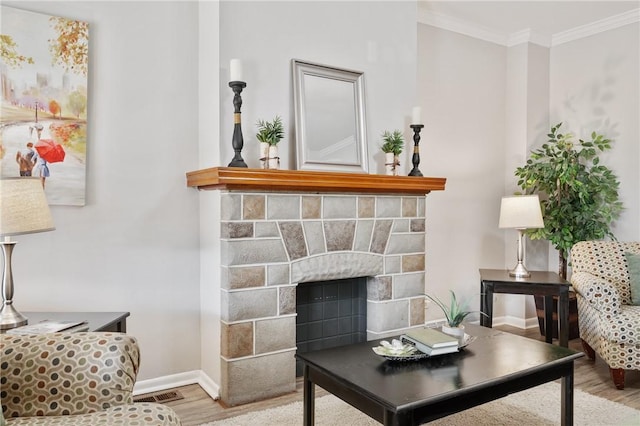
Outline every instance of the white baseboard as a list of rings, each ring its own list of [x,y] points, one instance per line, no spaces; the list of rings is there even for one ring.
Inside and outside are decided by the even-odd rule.
[[[532,317],[524,319],[518,317],[508,316],[503,316],[499,317],[494,317],[492,320],[492,326],[501,325],[505,325],[512,326],[517,328],[524,329],[534,328],[539,326],[538,319],[537,317]]]
[[[219,397],[219,386],[207,375],[201,369],[188,372],[181,373],[150,379],[137,381],[134,387],[133,394],[135,396],[179,387],[194,384],[198,384],[212,399],[217,400]]]

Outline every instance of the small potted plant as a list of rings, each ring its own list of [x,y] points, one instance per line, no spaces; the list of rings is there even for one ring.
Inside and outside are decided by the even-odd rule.
[[[468,300],[459,302],[453,290],[450,290],[451,296],[450,306],[448,306],[435,296],[425,295],[430,299],[442,310],[445,315],[447,323],[442,326],[442,331],[445,333],[456,337],[462,339],[465,333],[464,329],[463,320],[474,311],[468,310]]]
[[[278,149],[277,145],[284,136],[284,129],[281,117],[277,116],[271,121],[258,120],[257,124],[258,132],[255,137],[260,141],[260,159],[263,168],[272,169],[279,169],[279,164]]]
[[[402,152],[404,147],[404,139],[402,133],[398,130],[394,130],[393,132],[385,131],[382,135],[383,144],[380,149],[385,153],[385,163],[387,175],[397,175],[397,166],[399,166],[399,156]]]

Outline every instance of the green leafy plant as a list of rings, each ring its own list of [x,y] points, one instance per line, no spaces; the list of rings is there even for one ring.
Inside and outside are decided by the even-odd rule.
[[[392,131],[394,132],[385,131],[382,135],[383,145],[381,146],[381,150],[386,153],[392,153],[397,156],[401,154],[403,150],[404,146],[404,139],[401,131],[397,130]]]
[[[515,174],[519,179],[517,184],[528,194],[539,193],[545,228],[526,230],[527,235],[532,239],[548,239],[559,253],[560,267],[560,275],[566,279],[566,258],[572,246],[579,241],[602,239],[606,237],[615,238],[610,229],[612,222],[620,216],[623,206],[618,197],[619,180],[609,168],[601,164],[597,153],[611,149],[611,141],[602,135],[592,132],[590,141],[579,139],[578,144],[574,140],[574,135],[570,133],[560,133],[561,122],[550,129],[548,142],[532,152],[525,165],[516,169]]]
[[[258,130],[256,136],[259,141],[267,143],[270,145],[277,145],[284,136],[284,129],[281,117],[277,116],[271,121],[258,120],[257,124]]]
[[[451,300],[449,306],[448,306],[438,298],[434,296],[425,295],[430,299],[442,310],[445,315],[447,322],[450,327],[458,327],[466,317],[474,312],[468,310],[468,300],[459,302],[453,290],[450,290],[451,296]]]

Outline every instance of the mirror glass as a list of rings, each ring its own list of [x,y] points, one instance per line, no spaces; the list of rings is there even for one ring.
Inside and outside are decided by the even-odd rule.
[[[367,149],[365,133],[364,90],[363,73],[334,67],[326,66],[298,60],[293,61],[295,122],[296,126],[297,170],[319,170],[367,173]]]

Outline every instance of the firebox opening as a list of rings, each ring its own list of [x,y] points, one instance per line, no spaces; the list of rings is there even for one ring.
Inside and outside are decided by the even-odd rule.
[[[353,278],[318,282],[310,282],[298,284],[296,294],[297,315],[296,320],[296,343],[298,351],[305,352],[366,341],[366,308],[367,304],[366,277]],[[296,376],[302,376],[302,363],[296,362]]]

